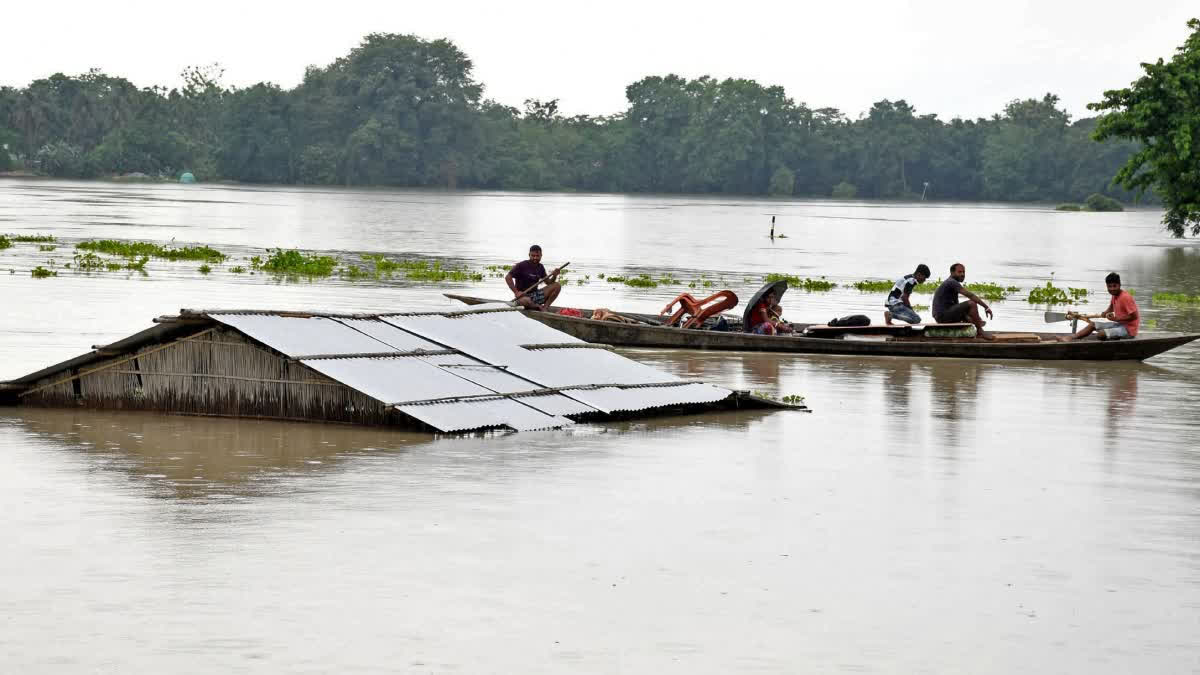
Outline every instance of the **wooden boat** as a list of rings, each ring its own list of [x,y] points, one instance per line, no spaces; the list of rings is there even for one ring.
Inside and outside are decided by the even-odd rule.
[[[873,326],[836,328],[815,324],[794,324],[795,334],[770,336],[741,332],[741,318],[723,317],[731,330],[713,330],[716,319],[708,321],[702,328],[685,330],[662,325],[657,315],[621,312],[632,323],[592,320],[592,310],[581,309],[582,318],[551,312],[527,311],[527,316],[584,341],[615,346],[817,354],[960,358],[1052,360],[1143,360],[1198,339],[1200,334],[1160,333],[1129,339],[1103,341],[1095,338],[1059,343],[1056,338],[1065,333],[993,333],[995,340],[931,337],[924,335],[924,325]],[[504,301],[452,294],[444,294],[449,298],[471,305]]]

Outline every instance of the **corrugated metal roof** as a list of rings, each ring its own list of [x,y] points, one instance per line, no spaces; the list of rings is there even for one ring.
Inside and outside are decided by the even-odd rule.
[[[567,416],[637,410],[691,403],[709,403],[727,398],[732,392],[711,385],[691,383],[584,342],[506,308],[487,308],[477,312],[364,315],[238,310],[184,310],[178,318],[87,355],[13,382],[33,381],[75,365],[108,359],[122,346],[133,352],[145,344],[216,328],[215,320],[330,378],[445,432],[504,427],[520,430],[559,428],[573,423]]]
[[[302,361],[305,365],[331,378],[385,403],[394,403],[458,397],[485,396],[496,392],[457,376],[451,372],[414,357],[398,357],[394,358],[357,358],[308,360]]]
[[[465,431],[503,426],[507,426],[519,431],[559,428],[573,424],[572,420],[559,416],[549,415],[515,400],[506,398],[478,401],[462,401],[422,405],[398,406],[397,409],[433,427],[446,432]]]
[[[730,391],[704,383],[690,383],[678,386],[624,388],[608,387],[590,390],[573,391],[572,396],[585,403],[609,412],[636,411],[676,405],[712,403],[723,400],[729,396]]]
[[[332,318],[320,317],[307,318],[253,314],[217,314],[212,317],[222,323],[232,327],[284,354],[293,357],[304,355],[347,354],[399,351],[384,343],[345,325]]]
[[[385,322],[377,320],[355,319],[336,319],[341,323],[346,326],[359,331],[400,351],[427,350],[436,350],[442,348],[435,343],[403,330]]]

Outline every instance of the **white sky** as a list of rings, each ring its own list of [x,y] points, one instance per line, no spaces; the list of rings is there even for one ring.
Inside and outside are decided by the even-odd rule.
[[[94,66],[138,84],[177,86],[184,66],[220,62],[227,84],[247,85],[266,80],[291,88],[301,80],[307,64],[323,65],[346,53],[369,32],[413,33],[425,38],[448,37],[471,57],[486,96],[519,108],[525,98],[558,99],[564,113],[608,114],[625,109],[624,87],[646,75],[674,73],[684,76],[746,77],[767,85],[782,84],[793,99],[815,107],[836,107],[855,118],[880,98],[905,99],[921,114],[935,112],[942,118],[991,116],[1009,100],[1057,93],[1071,114],[1086,117],[1085,103],[1098,100],[1105,89],[1125,86],[1140,75],[1139,62],[1169,57],[1187,36],[1186,19],[1200,14],[1197,0],[1148,0],[1133,4],[1108,0],[899,1],[855,0],[772,2],[603,2],[466,0],[365,2],[346,0],[311,3],[210,0],[97,2],[15,0],[5,4],[0,84],[19,87],[59,71],[76,75]]]

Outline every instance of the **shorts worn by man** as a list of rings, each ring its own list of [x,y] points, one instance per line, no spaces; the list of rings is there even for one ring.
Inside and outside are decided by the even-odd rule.
[[[920,323],[921,319],[912,306],[910,300],[910,295],[915,286],[929,278],[931,270],[924,264],[919,264],[913,274],[905,275],[896,281],[885,302],[884,320],[886,325],[892,325],[893,318],[912,324]]]
[[[529,248],[529,258],[514,265],[505,278],[505,282],[512,292],[518,304],[528,309],[547,310],[562,290],[556,279],[561,268],[556,268],[551,274],[547,275],[545,268],[541,263],[542,251],[540,245],[534,244]],[[536,287],[544,278],[547,284],[542,288]]]
[[[1107,290],[1113,298],[1102,315],[1110,321],[1090,323],[1073,335],[1060,337],[1059,341],[1069,341],[1084,338],[1095,332],[1100,340],[1113,339],[1132,338],[1137,336],[1140,325],[1140,314],[1136,303],[1132,295],[1121,288],[1120,275],[1114,272],[1107,275],[1105,279]]]
[[[983,300],[963,286],[966,277],[965,266],[960,263],[954,263],[950,269],[950,276],[936,289],[932,302],[932,313],[937,323],[956,323],[969,322],[975,325],[978,337],[990,340],[990,336],[983,332],[983,326],[987,323],[980,317],[978,309],[981,305],[985,310],[989,319],[993,318],[993,313],[989,305]],[[961,302],[957,301],[960,295],[969,299]]]

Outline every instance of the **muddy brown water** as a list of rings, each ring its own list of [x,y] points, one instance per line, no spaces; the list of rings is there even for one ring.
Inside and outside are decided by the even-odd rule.
[[[623,350],[661,369],[734,387],[805,396],[814,413],[728,413],[576,427],[571,431],[445,438],[377,429],[77,410],[0,409],[0,536],[0,670],[7,672],[1130,672],[1185,673],[1200,667],[1200,349],[1192,345],[1142,363],[1054,364]],[[880,204],[683,197],[160,186],[0,180],[0,232],[56,234],[56,252],[21,243],[0,253],[0,378],[18,376],[133,332],[182,307],[251,307],[374,310],[450,308],[441,290],[501,296],[501,280],[431,287],[398,280],[295,283],[228,272],[236,259],[203,276],[195,263],[151,262],[146,278],[121,272],[31,279],[30,267],[68,261],[76,241],[98,237],[211,244],[242,259],[270,246],[296,246],[353,259],[364,251],[437,258],[474,267],[516,261],[533,241],[592,281],[565,291],[574,304],[656,312],[681,286],[641,290],[601,283],[598,274],[670,273],[748,292],[767,271],[838,281],[895,277],[925,261],[938,273],[961,259],[971,279],[1028,287],[1048,280],[1095,291],[1087,308],[1101,309],[1104,273],[1120,271],[1156,330],[1200,331],[1200,311],[1152,305],[1156,290],[1200,294],[1200,250],[1162,235],[1153,209],[1112,214],[1058,213],[1041,207],[976,204]],[[797,321],[879,310],[882,296],[843,289],[821,294],[789,293],[783,305]],[[1038,329],[1043,308],[1014,299],[997,303],[996,329]],[[786,239],[765,238],[772,213]]]

